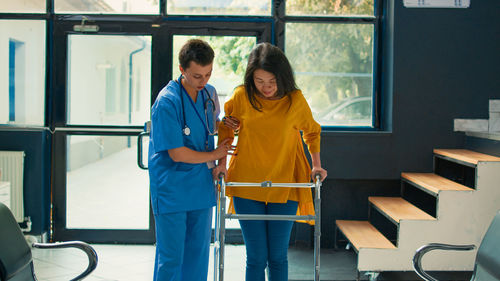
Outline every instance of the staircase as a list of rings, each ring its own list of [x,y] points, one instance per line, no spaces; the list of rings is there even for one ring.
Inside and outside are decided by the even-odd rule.
[[[359,272],[375,273],[385,271],[412,271],[412,258],[418,248],[429,243],[473,244],[479,245],[487,228],[500,206],[500,158],[463,149],[434,149],[434,173],[401,173],[401,197],[369,197],[369,221],[337,220],[335,224],[357,252],[357,267]],[[441,271],[472,271],[476,254],[476,251],[456,252],[432,251],[423,261],[423,269]]]

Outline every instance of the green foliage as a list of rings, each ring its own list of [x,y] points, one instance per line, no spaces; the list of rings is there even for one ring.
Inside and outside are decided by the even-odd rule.
[[[374,5],[373,0],[287,0],[286,3],[287,14],[302,15],[331,15],[342,16],[365,15],[373,15],[374,11]]]
[[[249,54],[256,42],[254,37],[231,37],[219,36],[217,37],[212,37],[207,41],[213,48],[218,54],[216,58],[218,66],[223,68],[225,72],[233,73],[241,77],[243,76],[245,71]]]
[[[369,24],[339,23],[330,24],[326,23],[287,23],[286,28],[286,40],[285,44],[286,52],[296,72],[298,86],[302,89],[311,104],[313,111],[320,115],[333,104],[342,99],[360,96],[370,96],[372,92],[373,44],[373,25]],[[287,0],[287,8],[290,13],[309,14],[354,16],[359,15],[373,15],[373,0],[331,0],[327,1],[313,0]]]

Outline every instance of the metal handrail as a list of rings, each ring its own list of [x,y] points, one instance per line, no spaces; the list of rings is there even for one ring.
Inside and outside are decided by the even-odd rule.
[[[475,249],[475,245],[456,245],[437,243],[431,243],[418,248],[413,258],[413,267],[416,273],[423,279],[427,281],[440,281],[422,269],[421,261],[424,255],[428,252],[435,250],[445,250],[466,251]]]

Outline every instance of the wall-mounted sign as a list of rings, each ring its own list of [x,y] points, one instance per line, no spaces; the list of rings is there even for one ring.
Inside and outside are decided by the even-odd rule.
[[[410,8],[468,8],[470,5],[470,0],[403,0],[403,3],[405,7]]]

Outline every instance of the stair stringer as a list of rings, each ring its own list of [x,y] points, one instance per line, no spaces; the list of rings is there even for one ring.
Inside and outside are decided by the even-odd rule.
[[[398,229],[398,244],[396,249],[386,249],[360,248],[358,254],[358,271],[413,271],[412,259],[416,250],[422,246],[431,243],[441,243],[466,245],[473,244],[477,246],[475,250],[462,252],[456,251],[434,251],[427,253],[422,261],[423,269],[441,271],[472,271],[477,250],[488,227],[500,206],[500,162],[479,162],[477,166],[476,181],[476,190],[470,191],[441,191],[438,196],[437,220],[432,221],[422,220],[401,220]]]

